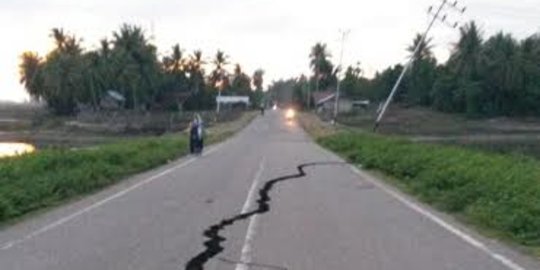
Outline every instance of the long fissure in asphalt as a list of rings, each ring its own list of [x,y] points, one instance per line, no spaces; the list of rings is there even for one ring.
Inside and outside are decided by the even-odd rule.
[[[211,225],[204,231],[203,236],[210,239],[204,242],[205,250],[192,258],[188,262],[185,266],[185,270],[203,270],[206,263],[224,250],[224,247],[220,244],[227,239],[219,234],[221,231],[239,221],[245,220],[252,216],[267,213],[270,209],[270,192],[277,183],[304,177],[307,175],[303,168],[326,165],[346,165],[346,162],[315,162],[313,163],[307,163],[297,166],[298,173],[279,177],[266,181],[263,186],[259,191],[259,198],[257,201],[258,206],[256,209],[246,213],[240,214],[230,218],[221,220],[219,223]]]

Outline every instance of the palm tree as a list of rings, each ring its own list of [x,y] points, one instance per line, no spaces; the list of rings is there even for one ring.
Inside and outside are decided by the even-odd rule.
[[[424,40],[422,34],[417,34],[414,39],[412,44],[406,48],[413,60],[411,69],[408,75],[408,84],[404,91],[402,91],[408,103],[416,105],[429,105],[431,101],[430,98],[430,93],[433,87],[436,75],[436,60],[433,56],[431,43],[432,39],[430,38]]]
[[[479,74],[480,64],[482,52],[483,41],[481,32],[474,21],[473,21],[460,28],[460,39],[456,45],[455,43],[454,51],[450,59],[450,63],[454,65],[456,73],[468,77],[477,77]]]
[[[260,69],[257,69],[254,73],[252,77],[252,80],[256,90],[258,91],[262,91],[263,87],[263,80],[264,70]]]
[[[176,73],[183,69],[183,62],[182,53],[180,48],[178,44],[177,44],[173,46],[172,51],[171,59],[172,63],[172,71]]]
[[[213,62],[215,64],[216,68],[216,70],[221,70],[223,69],[225,65],[229,64],[228,60],[229,56],[225,55],[223,51],[218,50],[216,54],[215,58]]]
[[[190,61],[189,62],[189,67],[190,77],[193,87],[195,93],[198,93],[200,91],[201,85],[204,81],[204,70],[202,66],[207,63],[203,61],[202,55],[202,51],[198,50],[196,50],[191,57]]]
[[[473,21],[460,28],[460,39],[455,45],[447,65],[450,78],[445,81],[450,82],[454,81],[456,85],[452,90],[453,106],[456,111],[465,112],[466,110],[470,114],[474,114],[479,111],[478,106],[473,104],[479,104],[478,92],[480,79],[483,44],[482,34],[474,21]]]
[[[414,57],[414,61],[422,60],[430,58],[434,57],[433,56],[432,50],[433,46],[431,43],[433,39],[432,38],[428,38],[424,40],[422,40],[422,36],[421,34],[417,34],[414,39],[413,44],[410,45],[406,50],[410,53],[410,57]],[[419,46],[418,50],[415,49]],[[416,55],[413,55],[415,52],[416,51]]]
[[[229,64],[228,60],[229,56],[225,55],[223,51],[218,50],[213,61],[215,68],[210,78],[210,83],[211,81],[212,86],[216,87],[217,85],[222,91],[225,87],[226,89],[227,77],[226,72],[224,68],[227,64]]]
[[[316,92],[320,89],[321,80],[324,87],[328,87],[332,83],[334,76],[335,71],[333,64],[327,59],[331,56],[327,49],[327,44],[317,43],[311,48],[310,59],[311,57],[310,64],[314,72],[316,84]]]
[[[485,89],[489,97],[489,101],[493,102],[493,108],[497,113],[501,113],[507,115],[513,110],[514,102],[517,98],[518,93],[524,89],[523,80],[523,73],[520,67],[520,61],[519,46],[517,42],[509,35],[501,32],[487,40],[484,45],[482,63],[483,71],[483,77],[487,86]]]
[[[124,24],[119,31],[113,33],[113,58],[116,63],[115,68],[116,72],[114,78],[117,78],[117,85],[125,94],[133,108],[138,108],[141,103],[148,105],[156,97],[158,93],[155,86],[158,79],[159,69],[159,64],[157,63],[156,48],[152,45],[148,43],[143,31],[140,27]]]
[[[57,48],[62,50],[66,41],[66,34],[65,34],[63,29],[61,28],[54,28],[52,29],[51,38],[52,36],[54,40]]]
[[[21,64],[19,65],[20,75],[20,83],[24,84],[25,88],[32,98],[40,100],[39,99],[43,97],[43,83],[41,75],[42,64],[42,60],[37,53],[31,52],[24,52],[21,57]]]

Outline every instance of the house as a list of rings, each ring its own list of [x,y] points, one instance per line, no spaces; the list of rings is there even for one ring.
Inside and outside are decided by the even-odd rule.
[[[336,94],[335,91],[324,91],[320,92],[313,93],[313,99],[318,113],[322,113],[325,114],[334,112],[335,102],[335,98]],[[369,106],[370,102],[369,100],[354,100],[340,95],[338,107],[339,113],[349,113],[364,109],[365,109]]]
[[[236,108],[240,107],[247,108],[251,105],[249,96],[217,96],[216,99],[216,103],[224,107]]]
[[[120,93],[114,90],[108,90],[102,98],[100,102],[100,107],[106,110],[119,110],[123,108],[126,101],[125,97]]]

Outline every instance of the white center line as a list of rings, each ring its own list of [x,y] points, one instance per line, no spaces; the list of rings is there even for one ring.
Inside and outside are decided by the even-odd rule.
[[[59,219],[32,232],[18,239],[7,242],[0,245],[0,250],[7,250],[15,246],[31,239],[51,230],[64,224],[76,218],[101,206],[111,201],[119,198],[138,188],[150,183],[155,180],[172,172],[183,167],[184,167],[197,160],[196,156],[189,159],[177,165],[152,176],[141,181],[136,184],[118,192],[89,206],[84,208],[65,217]],[[208,151],[204,152],[202,156],[207,156],[223,147],[223,143],[209,149]]]
[[[250,219],[243,246],[241,251],[240,262],[236,266],[235,270],[249,270],[248,264],[251,263],[251,244],[254,238],[258,221],[258,215],[253,215]],[[254,202],[254,198],[257,190],[258,183],[262,175],[264,168],[265,159],[264,156],[259,165],[259,168],[256,174],[241,212],[243,214],[247,213],[251,209]]]

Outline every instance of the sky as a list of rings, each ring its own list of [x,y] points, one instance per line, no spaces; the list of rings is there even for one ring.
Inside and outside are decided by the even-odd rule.
[[[424,31],[429,21],[428,6],[439,5],[442,0],[334,0],[330,1],[308,0],[155,0],[151,1],[133,0],[48,0],[0,0],[0,30],[5,39],[0,45],[0,100],[25,101],[29,99],[19,81],[18,65],[23,51],[34,51],[43,56],[54,46],[50,34],[51,28],[58,27],[83,39],[83,46],[88,49],[97,48],[100,39],[108,37],[124,23],[136,24],[144,28],[149,35],[153,34],[160,56],[169,53],[172,46],[178,42],[186,55],[200,48],[209,60],[218,49],[225,51],[233,64],[240,63],[248,75],[258,68],[265,69],[265,85],[277,79],[309,74],[308,58],[311,47],[317,42],[326,43],[332,55],[332,61],[338,64],[341,47],[340,30],[350,30],[344,46],[343,67],[360,62],[366,76],[371,76],[377,71],[406,60],[407,54],[406,48],[412,43],[415,33]],[[462,15],[450,9],[446,10],[449,20],[464,23],[471,20],[476,20],[486,36],[501,31],[508,32],[521,39],[540,31],[540,0],[462,0],[457,6],[467,6],[467,12]],[[438,22],[430,33],[433,40],[435,54],[439,61],[446,61],[452,47],[459,37],[457,30]]]

